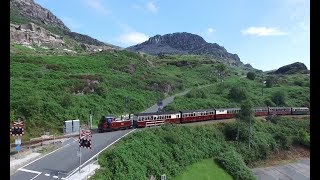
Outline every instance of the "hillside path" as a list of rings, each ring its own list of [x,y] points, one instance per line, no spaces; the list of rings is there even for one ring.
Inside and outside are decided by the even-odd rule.
[[[186,95],[192,88],[189,88],[184,91],[171,96],[166,98],[162,100],[163,108],[169,104],[173,102],[175,97],[180,96]],[[157,103],[155,104],[149,108],[142,112],[143,113],[149,113],[156,112],[158,111],[158,107]],[[215,84],[206,84],[208,85],[204,85],[196,87],[198,89],[199,89],[213,85]]]

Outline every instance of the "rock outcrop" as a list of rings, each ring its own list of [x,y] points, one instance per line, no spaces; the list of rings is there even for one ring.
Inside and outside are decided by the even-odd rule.
[[[276,74],[291,74],[302,73],[306,74],[310,73],[310,72],[305,65],[305,64],[298,62],[297,62],[281,67],[277,70],[271,73]]]
[[[18,44],[33,45],[50,47],[59,48],[65,48],[66,46],[63,37],[52,33],[41,27],[36,25],[33,23],[27,23],[29,24],[18,25],[10,24],[10,42],[16,43]]]
[[[126,48],[132,51],[139,52],[143,52],[154,55],[173,54],[188,54],[205,55],[213,57],[219,59],[223,59],[227,64],[237,66],[243,65],[243,64],[237,54],[232,54],[228,52],[225,48],[215,43],[208,43],[200,36],[185,32],[180,33],[176,33],[163,35],[163,36],[159,35],[149,38],[149,40],[137,45]]]

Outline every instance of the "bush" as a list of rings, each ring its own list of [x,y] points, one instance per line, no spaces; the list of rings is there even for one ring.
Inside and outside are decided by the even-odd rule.
[[[252,180],[256,179],[253,175],[251,171],[246,165],[241,156],[241,155],[233,150],[229,150],[229,151],[222,152],[217,156],[215,160],[217,163],[218,164],[228,172],[229,172],[231,176],[233,176],[234,179],[241,180]]]
[[[297,135],[294,139],[295,140],[293,140],[295,144],[301,145],[305,147],[310,148],[310,134],[303,129],[300,129],[298,134]]]
[[[272,123],[277,124],[280,119],[280,117],[276,115],[272,114],[274,115],[268,115],[266,118],[266,120]]]
[[[254,80],[256,76],[257,75],[253,72],[248,72],[247,74],[247,78],[251,80]]]
[[[241,87],[232,87],[229,92],[229,97],[237,102],[239,102],[248,98],[246,97],[248,96],[245,89]]]
[[[249,140],[249,131],[248,127],[246,123],[237,121],[236,123],[232,123],[228,124],[225,125],[223,131],[225,136],[227,140],[234,141],[236,141],[237,139],[238,131],[239,133],[239,139],[237,140],[244,142]]]
[[[295,80],[294,83],[294,85],[299,86],[303,86],[304,82],[301,80]]]
[[[284,149],[289,149],[293,142],[293,140],[292,136],[286,134],[282,132],[277,132],[274,137],[278,144],[280,144],[280,146]]]
[[[273,76],[268,76],[266,80],[266,87],[270,88],[274,85],[272,84],[275,84],[276,78]]]
[[[276,105],[269,99],[265,99],[264,102],[265,105],[268,106],[273,107]]]
[[[285,106],[286,104],[285,99],[286,101],[286,95],[284,91],[278,91],[274,93],[272,97],[272,101],[278,106]]]
[[[185,95],[187,96],[185,97],[190,98],[203,98],[203,99],[207,98],[207,94],[201,89],[193,89]]]

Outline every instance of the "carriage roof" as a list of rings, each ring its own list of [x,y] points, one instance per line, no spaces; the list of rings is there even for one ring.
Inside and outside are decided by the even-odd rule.
[[[191,113],[198,112],[202,112],[215,111],[215,109],[199,109],[197,110],[185,110],[180,112],[185,113]]]
[[[150,113],[141,113],[137,115],[140,116],[145,116],[160,115],[166,115],[173,114],[177,114],[180,112],[154,112]]]

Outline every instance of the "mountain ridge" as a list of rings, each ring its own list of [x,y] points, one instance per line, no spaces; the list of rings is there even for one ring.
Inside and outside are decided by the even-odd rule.
[[[188,54],[205,55],[224,60],[230,65],[241,66],[245,65],[240,61],[240,59],[237,54],[233,54],[228,52],[224,47],[219,45],[216,43],[209,43],[204,40],[201,36],[194,34],[186,32],[177,32],[169,34],[161,35],[156,35],[150,38],[146,41],[142,43],[132,46],[125,48],[128,50],[136,52],[142,52],[154,55],[169,54]]]

